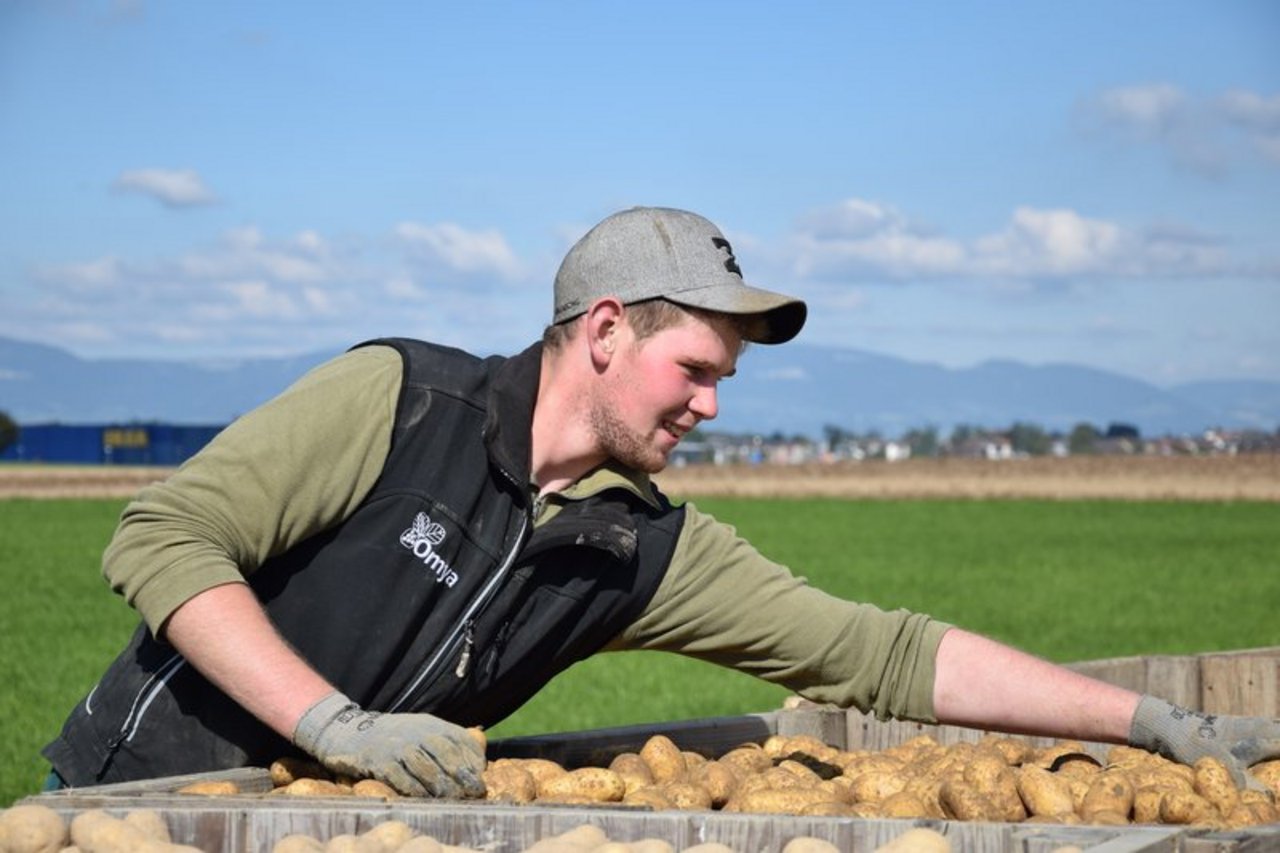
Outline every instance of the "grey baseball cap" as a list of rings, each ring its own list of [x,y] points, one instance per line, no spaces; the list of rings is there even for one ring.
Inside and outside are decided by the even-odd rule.
[[[572,247],[564,259],[555,278],[553,323],[561,323],[583,314],[594,300],[607,296],[617,296],[625,305],[661,297],[679,305],[728,314],[757,317],[761,322],[750,324],[749,340],[773,345],[791,340],[803,327],[808,309],[802,300],[745,284],[730,244],[709,220],[687,211],[667,208],[637,207],[613,214],[595,226]]]

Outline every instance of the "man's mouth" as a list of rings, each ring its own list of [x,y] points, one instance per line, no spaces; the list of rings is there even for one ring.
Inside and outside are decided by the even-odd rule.
[[[662,421],[662,427],[666,432],[674,437],[678,441],[690,430],[670,421]]]

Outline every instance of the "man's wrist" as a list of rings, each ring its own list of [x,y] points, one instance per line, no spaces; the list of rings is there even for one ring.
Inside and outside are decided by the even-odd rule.
[[[322,734],[339,715],[350,710],[358,709],[358,705],[341,692],[335,690],[317,701],[306,710],[299,719],[292,736],[293,743],[308,753],[315,755]]]

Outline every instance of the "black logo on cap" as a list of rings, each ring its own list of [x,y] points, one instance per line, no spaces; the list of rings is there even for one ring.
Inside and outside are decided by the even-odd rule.
[[[733,254],[732,248],[730,244],[726,239],[719,237],[712,237],[712,242],[717,248],[726,251],[727,257],[724,263],[726,270],[737,275],[741,278],[743,274]]]

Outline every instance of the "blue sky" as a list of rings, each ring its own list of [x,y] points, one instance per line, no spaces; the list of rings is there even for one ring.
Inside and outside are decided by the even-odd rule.
[[[218,358],[338,349],[370,336],[409,334],[487,352],[512,352],[537,336],[550,313],[550,282],[563,251],[597,219],[635,203],[691,208],[715,220],[729,236],[749,281],[806,297],[812,318],[800,339],[960,367],[998,358],[1095,365],[1164,385],[1206,378],[1280,378],[1280,5],[1273,2],[1093,2],[782,3],[726,2],[397,3],[0,0],[0,335],[59,345],[85,357]]]

